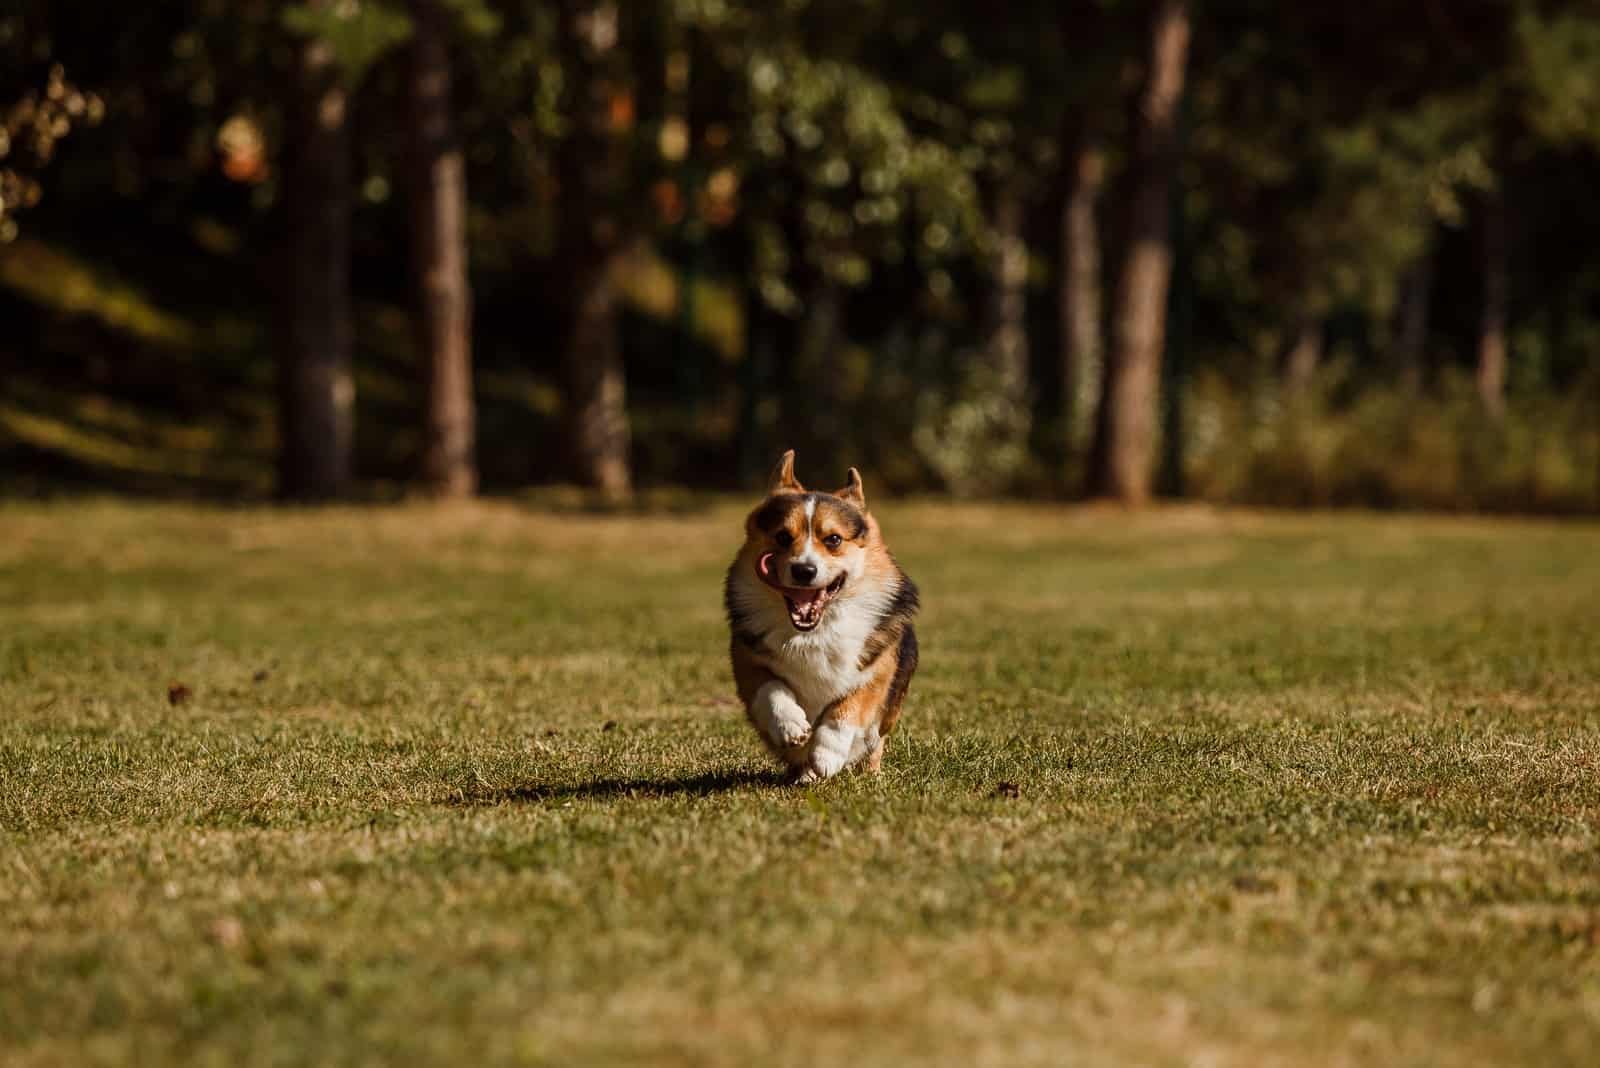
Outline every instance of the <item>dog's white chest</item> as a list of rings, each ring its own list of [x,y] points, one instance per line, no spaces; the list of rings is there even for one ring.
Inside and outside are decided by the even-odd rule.
[[[769,649],[780,669],[780,673],[811,720],[815,722],[828,705],[859,688],[867,679],[858,666],[865,643],[872,630],[871,620],[858,620],[858,614],[846,612],[826,621],[813,632],[791,634],[770,640]]]

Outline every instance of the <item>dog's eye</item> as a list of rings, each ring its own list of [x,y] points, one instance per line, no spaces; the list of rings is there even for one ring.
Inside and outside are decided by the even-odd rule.
[[[781,530],[774,535],[774,539],[779,546],[785,548],[789,547],[793,541],[793,537],[787,530]]]
[[[840,534],[835,533],[828,536],[824,539],[824,544],[830,549],[837,549],[843,540]]]

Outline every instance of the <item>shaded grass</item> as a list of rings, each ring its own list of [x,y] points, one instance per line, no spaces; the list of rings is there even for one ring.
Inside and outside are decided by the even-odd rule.
[[[494,1063],[792,1063],[849,1058],[867,1063],[1588,1063],[1600,1034],[1600,682],[1596,682],[1600,531],[1590,525],[1176,512],[1133,518],[1110,512],[902,505],[883,516],[896,552],[925,590],[924,665],[882,776],[846,778],[806,792],[778,786],[730,698],[717,584],[739,528],[733,505],[682,516],[549,516],[502,505],[294,513],[80,505],[0,509],[0,914],[0,1048],[8,1063],[483,1061]],[[169,705],[173,680],[195,696]]]

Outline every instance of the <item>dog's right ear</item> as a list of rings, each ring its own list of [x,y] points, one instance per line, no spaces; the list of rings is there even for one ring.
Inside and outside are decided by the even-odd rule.
[[[770,477],[767,491],[769,496],[785,493],[804,493],[804,488],[794,476],[794,466],[795,452],[791,448],[782,454]]]
[[[851,467],[848,472],[847,481],[845,488],[836,491],[834,495],[853,504],[862,510],[866,510],[862,481],[858,471],[855,467]]]

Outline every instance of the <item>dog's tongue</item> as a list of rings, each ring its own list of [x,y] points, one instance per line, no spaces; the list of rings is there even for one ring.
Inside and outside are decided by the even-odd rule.
[[[786,594],[798,605],[808,605],[816,601],[821,595],[823,590],[819,588],[790,588],[785,590]]]

